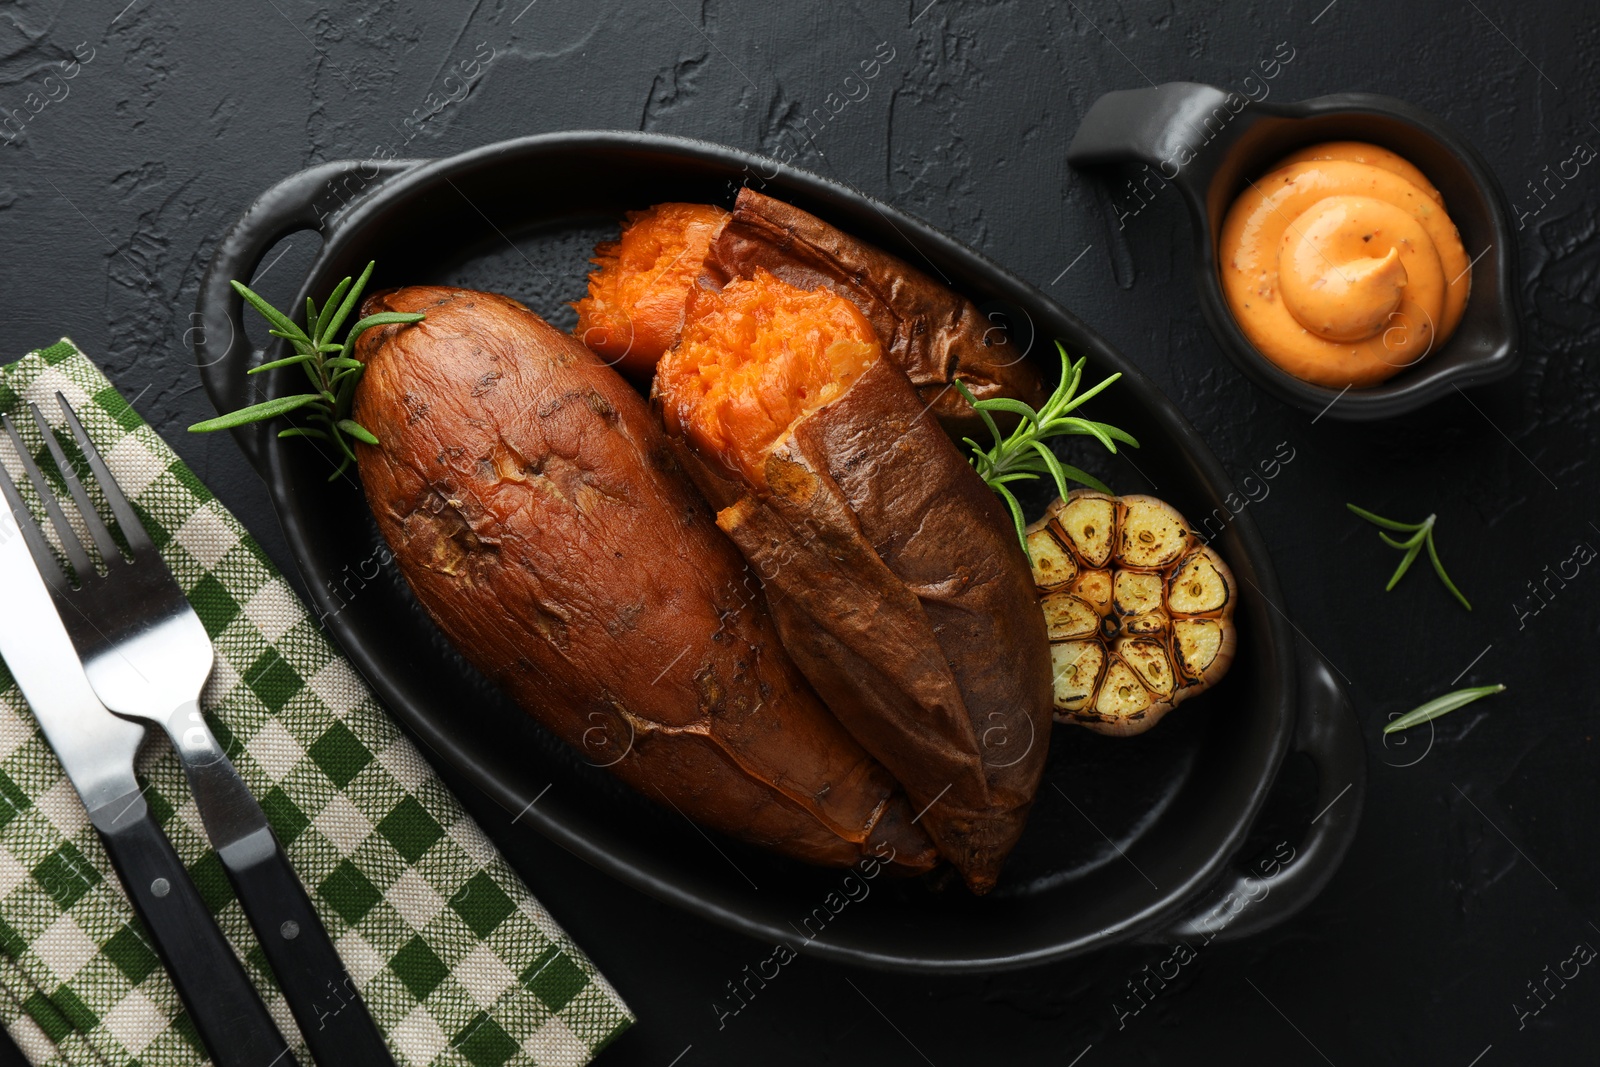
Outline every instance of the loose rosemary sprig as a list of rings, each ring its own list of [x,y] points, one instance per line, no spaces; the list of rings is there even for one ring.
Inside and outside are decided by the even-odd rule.
[[[1426,548],[1433,567],[1442,582],[1463,606],[1470,611],[1471,605],[1445,571],[1434,543],[1433,532],[1437,516],[1431,513],[1421,523],[1407,524],[1381,517],[1347,502],[1347,508],[1361,518],[1385,529],[1413,535],[1403,542],[1380,532],[1379,537],[1391,547],[1406,552],[1384,591],[1391,591],[1408,570],[1421,551]]]
[[[1383,729],[1383,733],[1390,734],[1412,727],[1439,717],[1484,697],[1502,692],[1507,688],[1500,684],[1458,690],[1438,697],[1388,723]]]
[[[269,420],[297,410],[322,426],[297,426],[280,430],[278,438],[299,436],[333,442],[341,452],[340,463],[328,481],[338,478],[356,458],[349,439],[376,445],[378,438],[348,415],[352,396],[366,366],[345,353],[353,351],[357,338],[369,327],[423,321],[422,313],[379,312],[353,324],[342,344],[332,340],[356,305],[376,265],[370,261],[358,279],[343,278],[319,309],[311,297],[306,300],[306,330],[239,281],[233,280],[230,285],[271,324],[270,335],[287,340],[296,354],[255,367],[247,372],[253,374],[298,364],[305,372],[314,391],[273,398],[190,426],[190,432],[212,432]]]
[[[1038,411],[1022,401],[1001,397],[978,400],[959,379],[953,384],[977,412],[994,438],[994,445],[986,450],[971,438],[963,438],[973,453],[969,460],[985,482],[1007,503],[1026,554],[1026,522],[1021,506],[1008,485],[1050,474],[1063,498],[1070,494],[1069,479],[1108,494],[1111,490],[1087,472],[1060,461],[1046,442],[1058,436],[1081,435],[1096,437],[1112,454],[1117,452],[1117,441],[1138,448],[1138,441],[1117,427],[1075,416],[1070,413],[1121,378],[1118,372],[1081,394],[1077,394],[1087,357],[1072,362],[1062,342],[1056,342],[1062,365],[1060,384]],[[1018,425],[1008,434],[1002,434],[990,412],[1001,411],[1021,416]]]

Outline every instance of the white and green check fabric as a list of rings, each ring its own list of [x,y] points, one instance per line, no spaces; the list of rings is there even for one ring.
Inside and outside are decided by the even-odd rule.
[[[70,341],[64,340],[0,369],[0,411],[15,412],[30,400],[59,420],[54,394],[61,390],[78,413],[212,637],[218,660],[204,699],[212,727],[265,809],[399,1062],[414,1065],[582,1065],[633,1021],[620,997],[537,902],[334,648],[253,539]],[[198,1038],[103,852],[78,798],[8,673],[0,666],[0,1020],[34,1064],[192,1066],[207,1060]],[[158,733],[143,747],[138,769],[147,799],[304,1065],[311,1062],[204,831],[176,760]]]

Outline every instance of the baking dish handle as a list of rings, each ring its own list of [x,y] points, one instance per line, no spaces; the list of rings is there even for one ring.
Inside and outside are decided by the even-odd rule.
[[[327,237],[329,220],[385,179],[421,164],[424,160],[343,160],[313,166],[290,176],[263,192],[218,243],[202,281],[191,336],[204,387],[218,413],[232,411],[263,398],[252,395],[247,372],[262,360],[263,352],[251,348],[242,323],[243,300],[230,286],[231,279],[250,279],[264,256],[278,241],[296,231],[315,230]],[[253,466],[261,472],[269,429],[268,423],[254,423],[230,431]]]
[[[1367,754],[1351,704],[1328,662],[1301,639],[1299,643],[1298,666],[1300,700],[1295,748],[1311,757],[1319,773],[1315,813],[1299,847],[1282,857],[1286,842],[1251,873],[1234,869],[1190,911],[1190,917],[1146,941],[1230,941],[1253,935],[1285,921],[1310,903],[1331,879],[1352,843],[1362,812],[1367,776]]]

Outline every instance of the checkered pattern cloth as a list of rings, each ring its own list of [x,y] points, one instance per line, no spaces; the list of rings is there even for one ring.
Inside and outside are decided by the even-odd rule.
[[[28,400],[58,420],[57,390],[74,406],[211,635],[218,659],[204,698],[212,727],[273,824],[399,1063],[410,1065],[582,1065],[632,1022],[619,996],[537,902],[326,638],[258,545],[70,341],[64,340],[0,369],[0,411],[15,412]],[[207,1057],[65,774],[5,668],[0,667],[0,1019],[33,1063],[70,1065],[196,1065]],[[204,830],[178,764],[158,730],[142,750],[138,770],[148,801],[303,1064],[311,1061]],[[29,440],[46,468],[42,442]]]

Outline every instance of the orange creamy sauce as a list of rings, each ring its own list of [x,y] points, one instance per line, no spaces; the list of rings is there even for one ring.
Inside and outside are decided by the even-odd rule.
[[[1374,386],[1442,345],[1460,321],[1470,290],[1470,262],[1440,194],[1417,168],[1391,151],[1360,142],[1330,142],[1309,147],[1279,161],[1269,173],[1251,183],[1232,205],[1219,239],[1219,271],[1225,296],[1241,329],[1264,356],[1297,378],[1333,388]]]

